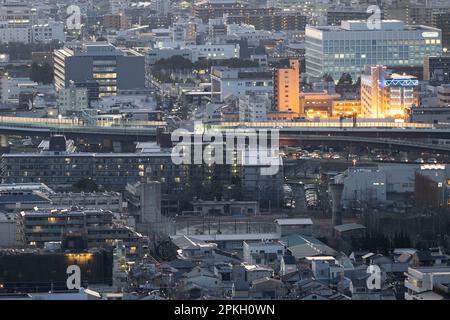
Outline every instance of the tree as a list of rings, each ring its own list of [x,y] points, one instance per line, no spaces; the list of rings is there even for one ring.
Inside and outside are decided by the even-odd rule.
[[[393,246],[396,248],[408,248],[412,246],[411,241],[407,234],[403,233],[405,232],[400,232],[399,234],[395,234],[393,241]]]
[[[41,66],[35,63],[31,64],[30,77],[31,80],[36,82],[45,84],[49,84],[53,82],[53,68],[47,63],[45,63]]]
[[[254,67],[258,67],[259,65],[260,64],[256,61],[247,60],[235,58],[233,58],[228,61],[227,65],[232,68],[237,68]]]
[[[79,192],[97,192],[99,189],[97,184],[93,179],[89,178],[81,178],[81,179],[74,183],[73,186],[74,189]]]
[[[51,84],[53,81],[53,69],[48,63],[44,63],[42,66],[40,71],[41,75],[41,79],[42,83],[47,84]]]
[[[323,75],[322,80],[325,82],[334,82],[334,80],[331,75],[326,73],[326,74]]]
[[[353,84],[353,80],[350,74],[348,73],[343,73],[338,82],[338,85],[349,85]]]
[[[40,68],[38,64],[34,62],[33,64],[32,62],[30,73],[30,79],[35,82],[40,82]]]

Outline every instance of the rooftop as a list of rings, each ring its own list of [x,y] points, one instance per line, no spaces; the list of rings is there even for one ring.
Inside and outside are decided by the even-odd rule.
[[[433,266],[429,267],[420,267],[410,268],[412,267],[408,268],[411,269],[415,272],[421,273],[424,274],[432,273],[435,274],[446,274],[450,275],[450,266]]]
[[[313,223],[311,219],[309,218],[295,218],[291,219],[287,218],[285,219],[276,219],[275,221],[278,225],[283,226],[306,225],[313,225]]]
[[[339,225],[334,227],[335,230],[339,232],[345,232],[349,231],[356,230],[366,229],[366,227],[360,224],[354,223],[348,223],[350,224],[345,224]]]
[[[404,21],[396,20],[381,20],[381,28],[378,30],[369,29],[368,25],[367,20],[346,20],[341,22],[341,26],[307,26],[307,29],[314,30],[329,32],[355,31],[378,31],[382,32],[387,31],[418,31],[422,30],[439,32],[440,30],[436,28],[431,27],[422,25],[405,25]]]

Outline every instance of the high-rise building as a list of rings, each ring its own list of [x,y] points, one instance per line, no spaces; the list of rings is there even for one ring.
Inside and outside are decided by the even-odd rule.
[[[290,59],[288,68],[280,68],[275,70],[274,75],[274,87],[275,109],[281,112],[290,111],[299,114],[300,112],[299,100],[300,90],[300,64],[299,60],[295,59]]]
[[[432,25],[433,19],[433,15],[438,14],[444,14],[448,16],[450,12],[450,8],[448,6],[448,2],[442,1],[443,2],[428,0],[422,1],[400,0],[395,0],[389,5],[385,5],[385,17],[388,19],[397,19],[403,21],[407,24],[414,25]]]
[[[327,25],[330,26],[337,26],[341,25],[341,22],[347,20],[366,20],[373,14],[367,11],[367,7],[363,6],[352,7],[350,6],[335,6],[328,8],[326,13]]]
[[[423,74],[424,80],[429,81],[435,84],[450,84],[450,55],[445,55],[441,56],[430,56],[425,57],[423,69]]]
[[[450,50],[450,21],[449,17],[450,13],[450,8],[448,8],[448,12],[442,13],[443,12],[433,14],[432,19],[433,19],[432,24],[435,27],[441,30],[442,36],[442,44],[443,50],[448,51]]]
[[[416,105],[419,105],[418,90],[419,82],[416,77],[392,73],[384,66],[378,65],[376,66],[366,66],[361,78],[361,109],[364,116],[376,118],[382,118],[389,117],[404,118],[406,110]]]
[[[210,19],[226,17],[226,23],[231,24],[249,24],[255,26],[255,30],[270,30],[274,31],[289,30],[303,30],[307,23],[308,18],[299,11],[284,11],[280,8],[274,7],[270,7],[266,8],[262,7],[256,7],[243,3],[215,3],[201,2],[194,7],[194,12],[195,16],[201,19],[206,24]]]
[[[88,83],[93,81],[99,84],[98,93],[100,97],[116,95],[119,90],[145,88],[145,60],[143,55],[131,49],[126,50],[118,49],[109,43],[98,43],[84,44],[82,48],[73,50],[68,48],[59,49],[54,51],[54,73],[55,87],[58,92],[62,88],[68,87],[72,80],[77,86]]]
[[[332,26],[306,27],[306,73],[309,80],[321,78],[326,74],[331,75],[336,82],[343,73],[350,73],[354,82],[359,77],[365,65],[387,65],[391,67],[400,66],[423,66],[424,55],[440,55],[442,50],[441,39],[441,31],[436,28],[425,26],[409,26],[398,20],[381,20],[380,29],[371,29],[366,21],[357,20],[353,21],[343,21],[340,27]]]
[[[166,16],[168,15],[170,11],[171,1],[169,0],[153,0],[152,5],[153,5],[153,9],[157,12],[158,15],[162,16]]]

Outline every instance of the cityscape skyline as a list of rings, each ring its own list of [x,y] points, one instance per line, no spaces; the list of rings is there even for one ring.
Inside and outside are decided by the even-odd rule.
[[[450,300],[450,41],[450,0],[314,0],[73,0],[0,0],[0,300],[171,300],[171,315],[206,317],[222,315],[279,315],[278,300]],[[191,306],[187,301],[225,301],[221,307]]]

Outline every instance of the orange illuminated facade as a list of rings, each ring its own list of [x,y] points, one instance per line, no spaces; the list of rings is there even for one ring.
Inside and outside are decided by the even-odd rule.
[[[338,94],[330,94],[325,91],[321,92],[309,92],[301,93],[299,101],[301,113],[303,113],[306,117],[311,119],[319,117],[322,118],[328,118],[332,116],[332,110],[333,102],[340,99],[342,97]]]
[[[299,87],[300,81],[300,63],[298,59],[290,59],[288,68],[284,68],[276,69],[274,73],[274,101],[276,110],[280,112],[291,112],[298,115],[300,114],[300,103],[299,99],[300,91]]]
[[[355,114],[360,115],[361,113],[361,101],[359,100],[343,100],[339,101],[333,101],[332,104],[332,116],[335,117],[343,116],[347,116]]]
[[[366,66],[361,77],[361,111],[364,116],[372,118],[387,118],[389,117],[403,119],[407,117],[408,110],[415,105],[419,105],[419,80],[415,77],[410,75],[393,73],[385,66],[378,65],[374,66]]]
[[[267,113],[267,120],[270,121],[290,121],[298,117],[298,114],[288,111],[286,112],[271,112]]]

